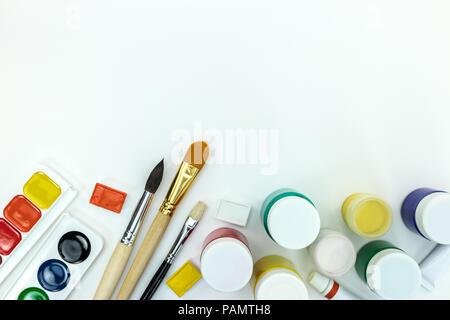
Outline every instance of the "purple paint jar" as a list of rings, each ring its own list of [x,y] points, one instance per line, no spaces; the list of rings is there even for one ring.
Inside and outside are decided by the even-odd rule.
[[[426,239],[442,244],[450,244],[450,194],[446,192],[434,189],[426,188],[419,188],[410,193],[405,199],[402,205],[401,212],[402,218],[408,229]]]

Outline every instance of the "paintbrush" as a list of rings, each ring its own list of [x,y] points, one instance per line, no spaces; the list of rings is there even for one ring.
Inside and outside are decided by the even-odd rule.
[[[117,297],[118,300],[127,300],[130,296],[146,267],[161,239],[167,227],[174,212],[186,193],[189,189],[203,167],[209,155],[209,149],[207,143],[201,141],[197,141],[190,146],[179,168],[164,200],[146,235],[142,244],[124,281]]]
[[[151,171],[145,186],[145,190],[135,209],[131,219],[120,241],[117,245],[108,263],[95,293],[94,300],[106,300],[110,299],[125,268],[132,250],[135,239],[139,231],[141,225],[156,191],[160,184],[162,179],[164,168],[163,160]]]
[[[170,268],[175,258],[179,252],[181,248],[192,232],[195,228],[202,217],[206,209],[206,205],[200,201],[196,205],[191,211],[171,249],[163,262],[153,277],[140,299],[141,300],[150,300],[163,280],[165,276]]]

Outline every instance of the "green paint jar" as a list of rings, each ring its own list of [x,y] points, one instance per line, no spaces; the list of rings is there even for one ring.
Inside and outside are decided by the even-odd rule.
[[[358,275],[368,286],[372,291],[381,297],[388,300],[401,299],[406,299],[412,295],[420,286],[421,282],[421,271],[416,261],[409,256],[402,250],[387,241],[381,240],[377,240],[368,243],[358,251],[355,267]]]
[[[266,232],[272,240],[282,247],[289,249],[302,249],[310,245],[318,236],[320,229],[320,216],[313,202],[307,197],[293,189],[283,188],[273,192],[264,200],[261,210],[261,218]]]

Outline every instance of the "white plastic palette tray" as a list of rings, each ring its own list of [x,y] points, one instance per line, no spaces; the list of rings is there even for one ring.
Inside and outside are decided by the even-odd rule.
[[[50,300],[62,300],[66,298],[79,282],[81,278],[97,257],[103,248],[103,241],[101,237],[77,219],[66,213],[65,213],[53,228],[46,240],[33,258],[31,263],[27,266],[24,273],[8,292],[5,298],[9,300],[16,300],[22,291],[28,288],[38,288],[44,291],[48,296]],[[77,231],[83,233],[89,240],[91,249],[88,257],[83,261],[79,263],[69,263],[63,260],[58,250],[58,244],[60,239],[67,233],[72,231]],[[61,261],[68,266],[70,277],[66,287],[59,291],[49,291],[42,287],[37,276],[40,266],[45,262],[52,259]]]
[[[68,182],[57,173],[51,169],[41,164],[37,164],[25,172],[22,180],[18,181],[16,190],[10,194],[8,202],[16,196],[19,195],[23,195],[23,187],[27,181],[31,178],[33,174],[40,171],[44,173],[60,187],[61,193],[49,209],[40,209],[41,213],[41,217],[29,232],[21,232],[22,239],[20,242],[9,255],[2,256],[2,262],[0,266],[0,284],[37,242],[48,229],[56,220],[75,197],[77,193]],[[3,213],[4,208],[9,204],[3,202],[0,217],[4,218]]]

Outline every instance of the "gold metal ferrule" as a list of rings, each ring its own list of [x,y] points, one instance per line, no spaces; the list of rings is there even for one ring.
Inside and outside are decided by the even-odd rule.
[[[195,179],[200,171],[201,170],[196,167],[185,162],[182,162],[173,181],[165,198],[159,210],[160,213],[165,215],[172,216],[177,206],[183,198],[186,193],[189,189]]]

